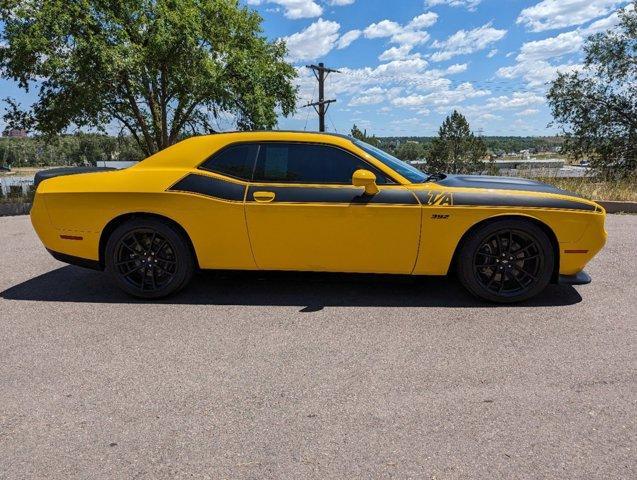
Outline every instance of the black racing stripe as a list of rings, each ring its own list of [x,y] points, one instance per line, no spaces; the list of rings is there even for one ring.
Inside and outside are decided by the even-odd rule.
[[[514,195],[504,195],[492,194],[484,195],[468,193],[453,193],[453,205],[460,206],[492,206],[515,207],[546,208],[591,211],[596,211],[595,206],[580,202],[549,197],[520,196]]]
[[[204,175],[190,174],[168,189],[168,190],[181,192],[194,193],[211,197],[232,201],[242,201],[244,197],[245,187],[246,186]]]
[[[524,178],[475,175],[449,175],[442,180],[435,182],[443,187],[460,188],[469,188],[495,190],[510,190],[558,194],[579,197],[577,194],[560,189],[552,185],[537,181]]]
[[[568,200],[549,197],[540,197],[520,195],[495,194],[491,193],[487,194],[483,194],[460,192],[418,191],[416,195],[424,206],[477,206],[500,207],[518,207],[562,209],[592,211],[597,211],[595,206],[573,200]]]
[[[361,189],[344,187],[344,188],[335,187],[331,188],[309,187],[289,187],[271,186],[265,185],[263,186],[250,186],[248,192],[247,200],[251,202],[254,201],[253,193],[260,191],[273,192],[275,195],[274,203],[284,202],[285,203],[322,203],[361,204],[385,204],[408,205],[418,205],[418,202],[414,195],[408,190],[387,188],[388,189],[381,189],[379,193],[375,195],[365,195]]]

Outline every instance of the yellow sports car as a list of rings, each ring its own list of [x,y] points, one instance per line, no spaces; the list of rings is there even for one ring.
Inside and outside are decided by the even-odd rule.
[[[106,271],[123,290],[137,297],[162,298],[186,286],[196,269],[318,271],[444,276],[453,271],[472,294],[493,302],[516,302],[535,296],[551,282],[578,284],[591,282],[582,269],[605,244],[605,210],[597,204],[546,184],[524,179],[457,175],[429,175],[370,145],[345,136],[294,132],[254,132],[221,134],[191,138],[162,151],[125,170],[72,174],[75,170],[47,171],[36,179],[37,189],[30,219],[50,254],[64,262]]]

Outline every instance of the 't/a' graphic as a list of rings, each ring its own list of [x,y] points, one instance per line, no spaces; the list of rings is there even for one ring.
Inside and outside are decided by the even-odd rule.
[[[428,191],[426,194],[426,204],[429,206],[453,206],[453,194],[449,192]]]

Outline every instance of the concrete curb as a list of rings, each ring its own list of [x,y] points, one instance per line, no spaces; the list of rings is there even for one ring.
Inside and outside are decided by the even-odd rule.
[[[0,203],[0,217],[5,216],[10,216],[25,215],[30,213],[31,203]]]
[[[606,209],[607,213],[611,214],[614,213],[637,213],[637,202],[610,201],[595,201]]]

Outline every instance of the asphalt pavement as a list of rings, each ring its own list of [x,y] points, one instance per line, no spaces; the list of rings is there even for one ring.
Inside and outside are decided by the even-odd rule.
[[[609,216],[609,245],[588,267],[594,283],[580,287],[552,286],[538,298],[518,306],[495,307],[473,299],[452,279],[302,274],[225,273],[199,275],[188,289],[173,299],[157,302],[136,302],[118,291],[103,274],[61,264],[50,257],[38,241],[27,217],[0,218],[0,479],[161,479],[235,479],[422,478],[426,479],[507,478],[633,479],[637,477],[636,446],[637,216]]]

